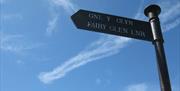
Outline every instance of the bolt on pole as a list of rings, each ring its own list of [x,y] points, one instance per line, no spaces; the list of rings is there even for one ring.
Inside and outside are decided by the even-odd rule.
[[[149,21],[150,23],[153,36],[153,43],[155,48],[157,59],[158,72],[160,81],[161,91],[171,91],[171,87],[170,80],[169,76],[168,69],[166,61],[166,57],[165,55],[163,43],[164,43],[163,37],[161,29],[160,22],[158,16],[160,14],[161,10],[159,6],[157,5],[152,5],[148,6],[144,11],[144,13],[148,18],[149,16]]]

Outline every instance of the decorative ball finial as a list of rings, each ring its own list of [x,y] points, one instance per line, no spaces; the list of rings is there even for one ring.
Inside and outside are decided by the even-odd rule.
[[[154,5],[151,5],[145,8],[144,13],[147,17],[159,16],[158,15],[160,14],[161,10],[161,9],[158,5],[152,4]]]

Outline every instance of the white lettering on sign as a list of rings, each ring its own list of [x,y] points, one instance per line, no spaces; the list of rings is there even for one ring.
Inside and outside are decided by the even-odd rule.
[[[104,17],[99,14],[89,13],[88,12],[88,17],[91,19],[96,20],[98,21],[87,21],[87,27],[90,28],[96,29],[104,31],[109,31],[116,32],[122,34],[127,34],[128,36],[132,35],[133,36],[146,37],[146,35],[144,31],[141,31],[134,29],[133,30],[125,27],[122,27],[114,25],[107,25],[103,23],[98,23],[101,22],[102,19],[104,19],[104,21],[110,22],[114,22],[118,24],[129,25],[129,26],[133,26],[133,21],[129,19],[117,18],[112,19],[114,18],[110,16],[106,16]]]
[[[146,37],[146,36],[145,32],[136,30],[133,30],[128,28],[116,26],[109,26],[105,24],[101,23],[94,22],[90,21],[87,22],[87,27],[90,28],[102,30],[104,31],[105,30],[116,32],[121,34],[125,34],[129,35],[142,37]]]
[[[129,18],[127,18],[119,16],[119,17],[117,16],[106,14],[81,10],[83,11],[78,11],[77,14],[76,14],[71,17],[77,28],[82,29],[88,30],[91,31],[105,33],[115,35],[128,37],[132,38],[145,40],[150,41],[152,41],[152,33],[150,28],[150,24],[148,22],[136,20]]]
[[[124,34],[128,34],[129,33],[127,28],[118,27],[114,26],[109,26],[109,30],[112,31],[118,32]]]
[[[110,22],[110,18],[111,17],[107,16],[107,21]]]
[[[133,26],[133,21],[131,20],[119,18],[116,18],[116,23],[125,24],[125,25],[129,25]]]
[[[94,19],[101,20],[101,15],[96,14],[92,13],[89,13],[88,16],[89,18]]]
[[[101,20],[103,19],[104,21],[111,22],[109,21],[113,22],[121,24],[133,26],[133,21],[129,19],[117,18],[115,18],[115,20],[110,18],[113,18],[110,16],[104,16],[104,17],[99,14],[89,13],[88,12],[88,16],[90,19]],[[112,21],[112,20],[113,20],[114,21]]]
[[[124,33],[128,34],[129,33],[127,28],[118,27],[118,32]]]
[[[131,30],[131,35],[139,36],[144,37],[146,37],[145,32],[141,31],[133,30]]]
[[[94,28],[104,30],[106,29],[106,25],[101,23],[91,22],[88,21],[87,26],[87,27],[92,28]]]

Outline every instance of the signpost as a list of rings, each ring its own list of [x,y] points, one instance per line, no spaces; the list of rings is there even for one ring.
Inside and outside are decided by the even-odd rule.
[[[160,22],[158,16],[160,14],[161,10],[159,6],[155,5],[150,5],[152,6],[147,7],[144,12],[146,16],[150,18],[149,21],[151,25],[153,36],[153,43],[155,48],[157,59],[157,61],[159,76],[160,81],[161,85],[160,83],[161,87],[161,91],[171,91],[171,86],[168,72],[168,68],[167,66],[165,54],[164,49],[163,42],[164,42],[162,33],[160,25]]]
[[[159,76],[161,87],[161,91],[171,91],[171,86],[168,71],[165,54],[164,51],[163,42],[164,42],[162,33],[158,16],[159,15],[161,10],[159,6],[155,5],[150,5],[150,6],[146,8],[144,12],[146,16],[150,18],[148,22],[132,19],[127,18],[118,16],[111,15],[100,13],[84,10],[80,10],[73,15],[71,17],[73,21],[77,28],[92,31],[110,34],[138,39],[148,41],[153,43],[154,44],[157,57],[157,61]]]
[[[77,28],[82,29],[88,30],[91,31],[100,32],[104,33],[111,34],[115,35],[128,37],[142,40],[151,41],[153,40],[151,29],[149,22],[142,21],[138,20],[131,19],[123,17],[116,16],[105,14],[89,11],[83,10],[79,10],[78,12],[73,15],[71,17],[73,21]]]

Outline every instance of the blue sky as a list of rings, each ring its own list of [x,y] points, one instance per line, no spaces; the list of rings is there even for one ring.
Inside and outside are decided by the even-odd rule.
[[[146,6],[152,4],[158,4],[163,9],[160,17],[165,43],[164,43],[169,71],[173,91],[180,91],[180,30],[180,15],[179,11],[180,7],[180,0],[135,0],[137,1],[129,0],[114,0],[110,1],[104,0],[1,0],[0,3],[0,22],[1,20],[0,29],[0,91],[160,91],[155,52],[152,43],[144,41],[117,36],[85,31],[77,29],[70,18],[72,14],[81,9],[105,13],[120,16],[132,18],[147,21],[149,20],[144,16],[143,11]]]

